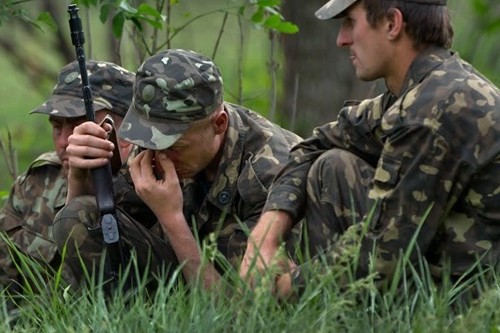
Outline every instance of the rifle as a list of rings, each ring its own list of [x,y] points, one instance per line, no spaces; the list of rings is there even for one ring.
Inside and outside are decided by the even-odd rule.
[[[109,162],[107,165],[90,170],[94,186],[97,204],[100,215],[100,222],[107,254],[106,266],[109,271],[107,273],[113,278],[117,278],[120,271],[120,266],[124,268],[125,262],[123,252],[123,248],[120,240],[119,225],[116,216],[115,203],[111,169]],[[69,23],[70,27],[72,44],[74,44],[82,81],[82,89],[87,120],[95,122],[95,116],[92,105],[93,103],[92,93],[88,78],[84,51],[83,46],[85,41],[80,18],[78,16],[78,9],[75,4],[68,5],[68,12],[70,15]]]

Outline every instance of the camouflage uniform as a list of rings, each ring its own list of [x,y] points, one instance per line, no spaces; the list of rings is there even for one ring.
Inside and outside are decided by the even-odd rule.
[[[314,135],[294,148],[289,161],[275,182],[264,210],[285,210],[296,219],[305,213],[312,251],[327,249],[327,256],[334,263],[354,245],[361,241],[357,276],[366,276],[371,264],[380,274],[380,283],[391,279],[401,249],[404,252],[421,224],[416,244],[427,261],[434,277],[441,278],[443,270],[449,265],[452,278],[456,278],[473,266],[477,258],[485,255],[481,262],[497,264],[500,258],[500,98],[500,91],[454,53],[440,48],[431,48],[418,56],[411,65],[399,98],[387,93],[377,98],[347,105],[342,109],[337,121],[315,129]],[[369,224],[367,232],[363,234],[363,218],[367,218]],[[412,261],[416,260],[416,251],[412,251]]]
[[[60,257],[57,252],[57,248],[53,238],[53,220],[55,215],[64,204],[67,191],[66,174],[56,152],[48,152],[37,158],[30,166],[27,171],[18,178],[13,185],[9,196],[3,208],[0,212],[0,228],[21,253],[53,268],[57,269],[60,262]],[[94,96],[94,110],[108,109],[117,114],[123,116],[128,108],[132,95],[132,86],[134,74],[114,64],[98,61],[88,60],[87,65],[89,80]],[[31,112],[66,118],[76,118],[85,116],[78,62],[73,62],[63,67],[58,77],[58,81],[50,98],[39,107]],[[11,289],[17,289],[22,283],[23,278],[15,266],[16,256],[11,255],[12,249],[0,238],[0,284]],[[70,269],[63,267],[63,276],[69,283],[74,282]]]
[[[9,197],[0,213],[0,222],[1,228],[22,253],[43,262],[52,263],[54,269],[58,263],[56,246],[52,238],[52,225],[55,214],[64,204],[66,195],[66,177],[60,161],[55,152],[48,152],[38,157],[30,166],[26,172],[18,178],[12,187]],[[13,261],[14,259],[9,253],[9,248],[2,239],[0,243],[0,283],[6,287],[13,280],[20,281],[18,272]]]
[[[229,123],[216,177],[211,184],[198,178],[183,181],[184,215],[199,240],[215,241],[219,252],[235,264],[245,250],[247,229],[251,229],[257,221],[266,199],[269,187],[281,164],[287,159],[290,148],[301,140],[298,136],[270,122],[255,112],[234,104],[224,103],[224,108],[228,115]],[[176,141],[194,120],[206,118],[222,103],[222,80],[219,70],[211,60],[193,52],[181,50],[168,50],[150,58],[138,69],[134,86],[134,99],[119,131],[120,137],[144,148],[159,150],[166,149]],[[92,231],[97,225],[95,203],[77,197],[56,216],[55,228],[62,245],[66,242],[78,246],[68,246],[68,257],[73,259],[72,268],[81,273],[78,255],[82,257],[88,268],[92,268],[99,258],[103,250],[101,233]],[[142,271],[147,262],[147,255],[151,254],[150,270],[157,271],[164,264],[178,265],[175,255],[157,228],[146,229],[141,225],[149,220],[140,216],[136,218],[122,215],[120,221],[122,228],[121,236],[128,251],[134,248],[139,256],[139,267]]]

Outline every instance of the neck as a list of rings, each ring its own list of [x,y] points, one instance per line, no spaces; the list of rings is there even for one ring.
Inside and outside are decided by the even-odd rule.
[[[419,51],[414,48],[412,40],[408,38],[402,38],[398,44],[396,49],[394,53],[394,57],[388,72],[385,77],[385,81],[388,89],[395,95],[399,97],[409,70],[412,63],[418,55]]]
[[[220,161],[223,153],[225,134],[224,132],[224,135],[218,136],[216,139],[217,152],[212,160],[203,171],[203,174],[207,182],[212,182],[215,178],[219,169],[219,167]]]

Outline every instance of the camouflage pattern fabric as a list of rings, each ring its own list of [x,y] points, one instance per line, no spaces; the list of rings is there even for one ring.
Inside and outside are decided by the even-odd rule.
[[[56,216],[54,220],[54,238],[61,250],[64,246],[67,253],[65,262],[71,269],[75,276],[84,278],[84,271],[81,262],[83,261],[87,272],[97,272],[105,250],[99,218],[99,212],[94,196],[79,196],[70,201]],[[116,211],[118,220],[120,224],[121,237],[125,257],[130,259],[133,254],[137,259],[137,266],[133,266],[132,269],[137,268],[137,272],[131,273],[133,277],[138,272],[142,277],[146,271],[160,275],[166,272],[170,265],[177,266],[177,261],[174,251],[161,236],[158,229],[149,229],[132,218],[119,205]],[[112,277],[104,275],[105,280]]]
[[[86,64],[89,83],[92,91],[93,103],[94,112],[103,109],[107,109],[121,116],[124,116],[132,99],[132,90],[135,74],[115,64],[103,61],[87,60]],[[74,61],[63,67],[58,76],[58,81],[53,90],[51,97],[44,103],[29,113],[39,113],[63,117],[78,117],[85,116],[85,108],[82,90],[82,81],[78,62]]]
[[[229,117],[229,125],[217,175],[211,185],[196,179],[183,183],[184,205],[184,213],[188,222],[194,222],[194,233],[198,234],[200,241],[215,242],[219,251],[233,264],[239,263],[245,249],[247,236],[246,229],[250,229],[255,225],[263,207],[273,178],[286,160],[292,146],[300,141],[300,137],[270,122],[255,112],[233,104],[223,103]],[[78,247],[68,246],[68,258],[73,258],[75,273],[80,272],[77,259],[79,255],[88,263],[97,258],[102,250],[102,236],[100,232],[89,232],[90,226],[96,226],[96,213],[92,216],[77,203],[68,205],[57,215],[54,228],[59,249],[66,244],[77,243]],[[168,251],[157,250],[156,245],[149,240],[159,230],[157,222],[152,228],[141,228],[140,236],[136,228],[126,228],[121,235],[130,248],[143,249],[154,248],[153,259],[169,264],[174,262]],[[136,214],[133,219],[129,217],[124,220],[135,220],[134,225],[150,224],[150,218]],[[115,191],[122,194],[131,194],[131,183],[122,182],[123,189],[118,188],[115,182]],[[141,201],[127,202],[128,209],[141,207]],[[125,180],[131,181],[125,168],[121,173]],[[117,200],[118,207],[122,207],[123,201]]]
[[[132,103],[119,130],[119,136],[123,139],[148,149],[161,150],[169,147],[189,128],[193,121],[202,119],[213,113],[223,102],[223,87],[222,76],[219,69],[211,59],[192,51],[179,49],[169,49],[149,58],[139,67],[134,84],[134,94]]]
[[[498,264],[500,256],[500,140],[500,90],[455,54],[445,49],[431,48],[415,59],[411,66],[399,98],[387,93],[375,99],[347,105],[341,112],[337,121],[315,129],[313,136],[298,145],[292,150],[290,159],[275,182],[264,211],[279,209],[289,212],[296,220],[309,209],[325,209],[324,216],[334,213],[336,218],[317,218],[308,216],[307,226],[314,239],[328,238],[317,245],[328,247],[327,253],[334,263],[352,242],[352,237],[357,237],[361,244],[360,261],[356,271],[363,277],[369,272],[370,255],[374,256],[373,263],[382,284],[390,280],[401,250],[405,250],[423,220],[417,240],[418,248],[428,262],[433,276],[440,279],[447,264],[454,278],[463,274],[483,255],[482,262]],[[339,163],[344,164],[331,169],[344,176],[331,176],[325,185],[317,180],[305,182],[313,164],[327,162],[316,159],[333,149],[347,151],[359,159],[354,159],[347,155],[330,158],[330,164]],[[373,209],[367,234],[361,238],[363,225],[360,221],[366,216],[367,210]],[[323,202],[330,194],[332,206]],[[415,264],[417,251],[413,251],[411,258]],[[334,195],[340,195],[343,199],[336,203]],[[354,206],[348,204],[350,195],[355,202]],[[333,190],[338,186],[348,194]],[[305,206],[308,199],[317,204]],[[312,170],[326,167],[319,165]]]
[[[263,208],[273,179],[287,159],[290,149],[302,139],[296,135],[274,124],[258,114],[235,104],[225,103],[225,109],[229,115],[229,126],[217,175],[207,191],[202,189],[207,185],[195,180],[186,184],[184,188],[184,213],[188,221],[195,219],[196,230],[201,240],[207,239],[212,233],[219,250],[233,265],[238,266],[246,248],[247,230],[251,230],[257,222]],[[200,194],[206,192],[205,196]]]
[[[57,248],[53,239],[52,226],[54,217],[58,210],[63,207],[66,195],[66,178],[61,164],[55,152],[50,152],[42,155],[33,162],[27,171],[16,180],[12,187],[7,201],[0,212],[0,226],[1,230],[23,254],[27,255],[43,264],[56,267],[60,260],[57,253]],[[21,274],[16,268],[12,257],[9,253],[8,245],[4,241],[0,241],[0,284],[6,287],[10,285],[23,284]],[[73,280],[70,269],[64,269],[63,275],[69,283]]]

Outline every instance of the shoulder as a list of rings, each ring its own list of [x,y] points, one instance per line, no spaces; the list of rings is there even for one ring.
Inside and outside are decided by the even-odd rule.
[[[485,117],[499,118],[498,110],[500,103],[500,90],[479,72],[453,52],[447,51],[446,57],[441,54],[441,58],[428,68],[426,73],[422,72],[423,79],[414,83],[401,97],[395,104],[393,110],[397,109],[402,110],[401,115],[409,121],[417,123],[423,119],[428,119],[456,121],[474,122]],[[432,54],[428,58],[438,57]]]
[[[231,151],[238,151],[237,157],[233,152],[232,157],[239,159],[233,163],[238,163],[238,178],[237,182],[239,191],[242,196],[254,200],[265,198],[268,189],[273,179],[288,159],[290,150],[293,146],[301,141],[301,138],[290,131],[286,130],[270,121],[256,112],[235,104],[225,103],[225,108],[229,115],[229,127],[226,140],[226,144],[231,141]]]
[[[230,117],[230,126],[234,132],[244,136],[245,146],[254,149],[264,148],[269,145],[272,148],[279,148],[284,147],[288,152],[291,147],[300,142],[302,138],[296,134],[267,119],[259,113],[239,105],[229,103],[225,103],[225,107]]]
[[[417,85],[415,90],[415,94],[419,94],[426,99],[435,101],[444,100],[450,100],[450,106],[478,107],[483,108],[483,102],[487,108],[487,105],[494,106],[500,104],[500,90],[485,76],[464,60],[460,58],[458,54],[451,52],[448,57],[444,59],[442,63],[431,70],[426,78],[422,80],[421,84]]]
[[[18,182],[22,184],[28,180],[28,178],[31,182],[38,181],[43,182],[49,179],[54,179],[58,178],[65,179],[62,170],[62,165],[55,151],[51,151],[42,154],[35,159],[29,166],[25,173],[18,178]]]
[[[49,165],[52,166],[62,166],[61,162],[58,157],[56,152],[54,151],[49,151],[51,152],[46,152],[37,157],[30,165],[30,169]]]

